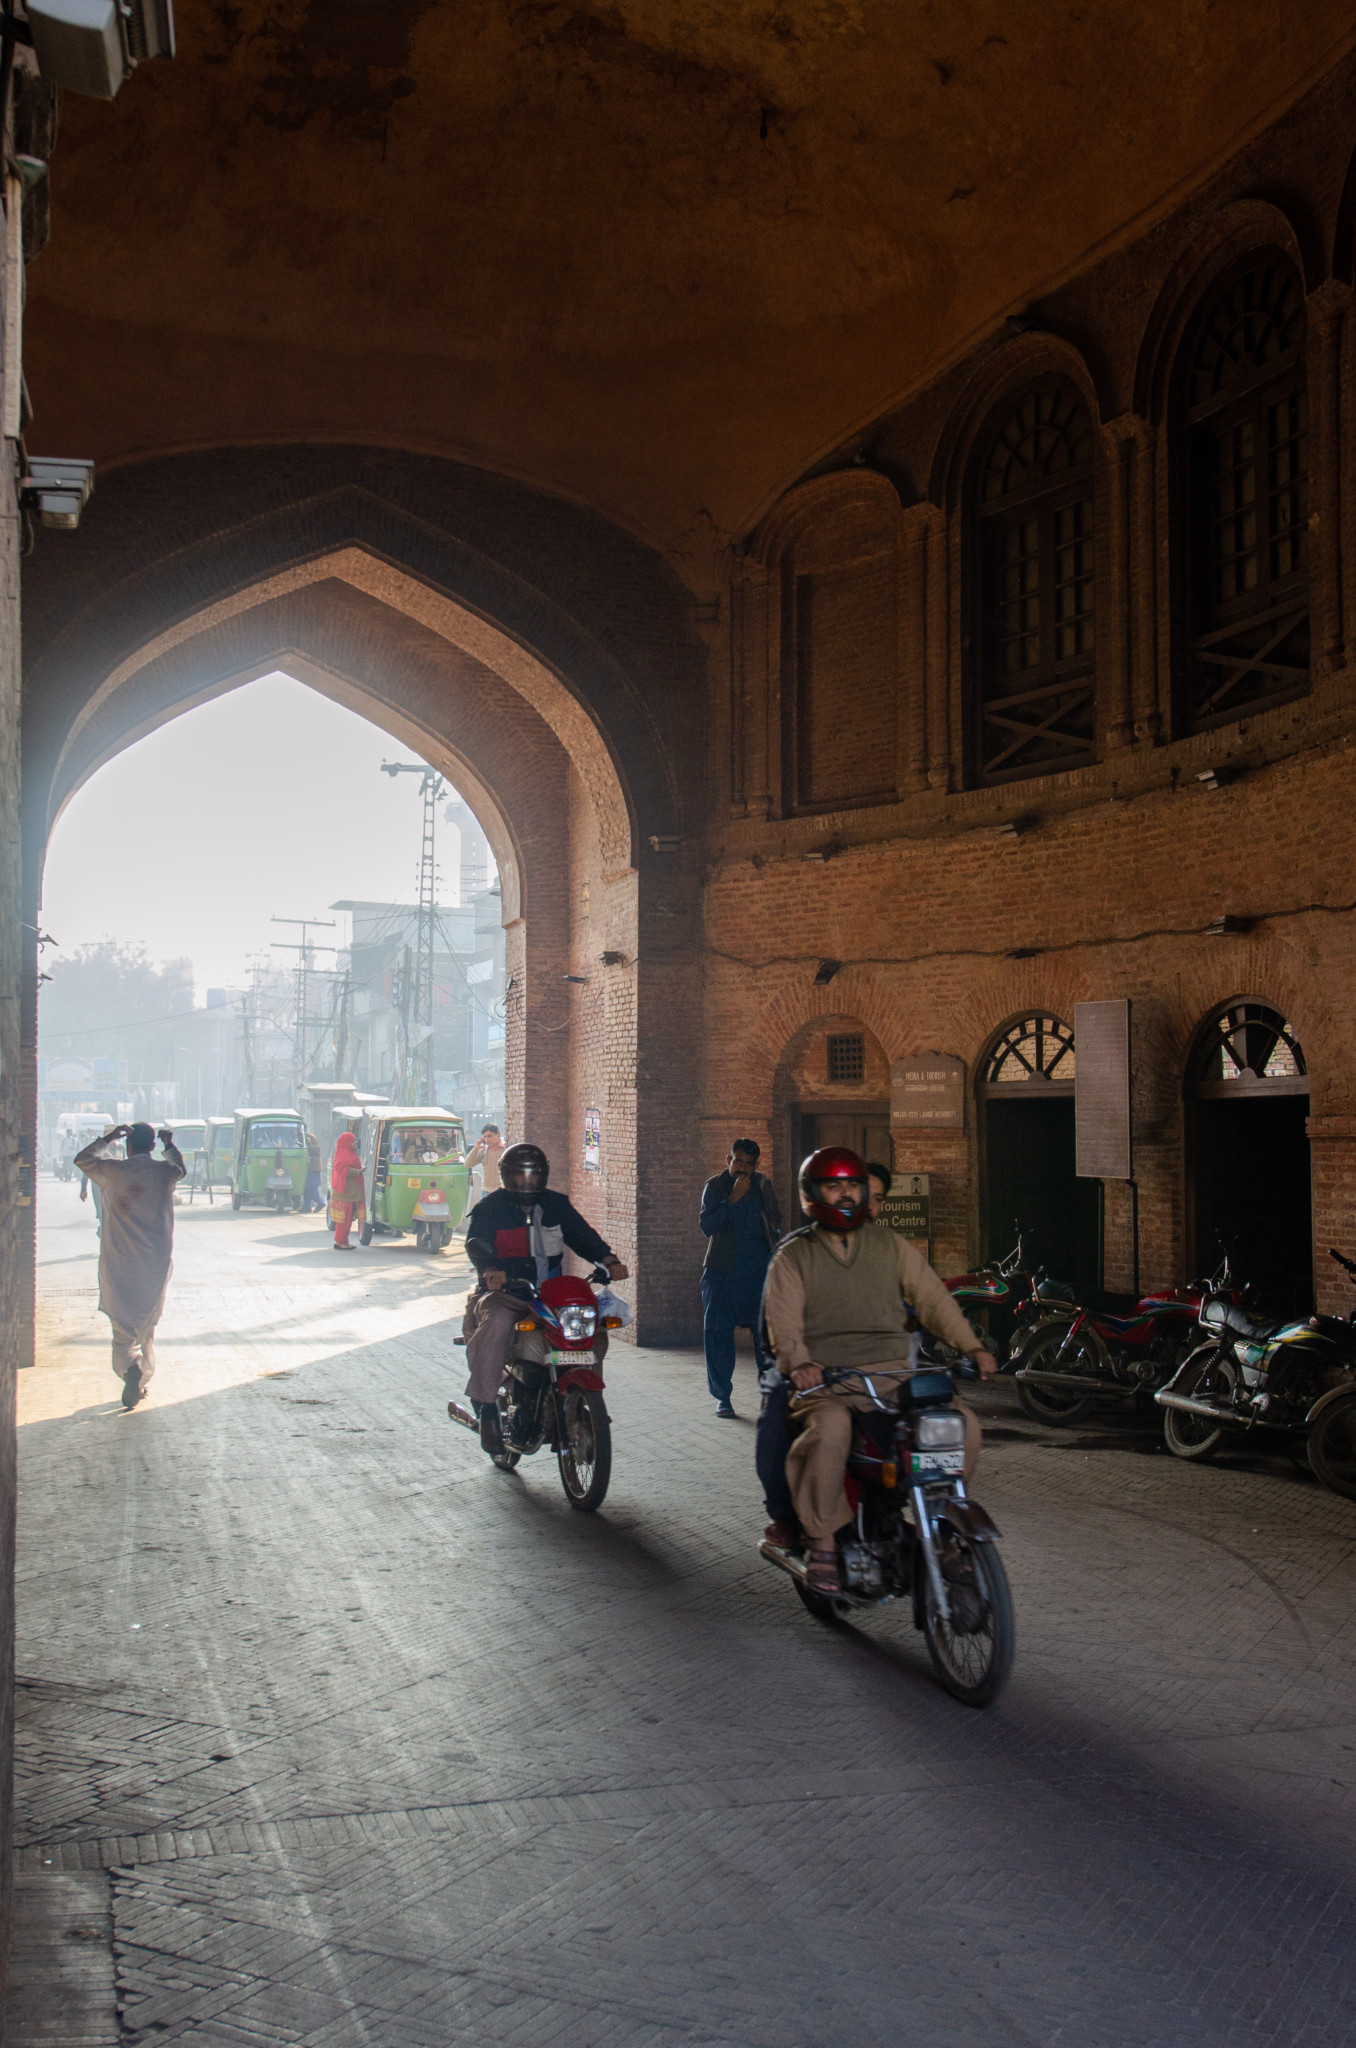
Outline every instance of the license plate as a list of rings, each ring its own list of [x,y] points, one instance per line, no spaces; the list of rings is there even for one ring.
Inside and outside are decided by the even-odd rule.
[[[570,1351],[553,1350],[548,1353],[548,1362],[554,1366],[594,1365],[595,1361],[595,1353],[591,1349],[587,1351]]]
[[[959,1448],[954,1450],[935,1450],[911,1453],[911,1472],[915,1480],[937,1477],[959,1476],[963,1473],[964,1451]]]

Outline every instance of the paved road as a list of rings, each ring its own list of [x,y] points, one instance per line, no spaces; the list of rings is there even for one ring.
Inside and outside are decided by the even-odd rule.
[[[1003,1526],[1020,1627],[1014,1683],[995,1710],[968,1712],[937,1690],[919,1640],[895,1609],[844,1635],[820,1631],[756,1552],[750,1426],[714,1423],[695,1355],[615,1349],[608,1372],[618,1448],[612,1495],[596,1519],[572,1514],[544,1457],[500,1477],[443,1412],[460,1383],[449,1323],[467,1282],[458,1253],[431,1261],[400,1245],[340,1259],[309,1220],[185,1208],[153,1399],[129,1417],[117,1406],[93,1290],[93,1227],[69,1189],[41,1185],[44,1350],[22,1387],[20,1964],[10,2048],[32,2043],[307,2044],[307,2048],[897,2048],[1104,2048],[1353,2042],[1356,1511],[1279,1462],[1185,1469],[1134,1432],[1041,1433],[992,1396],[979,1494]]]

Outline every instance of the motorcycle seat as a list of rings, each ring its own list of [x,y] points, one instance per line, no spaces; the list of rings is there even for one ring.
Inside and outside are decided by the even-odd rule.
[[[1259,1342],[1269,1338],[1285,1326],[1285,1319],[1260,1321],[1250,1316],[1244,1308],[1232,1302],[1212,1303],[1211,1325],[1223,1327],[1242,1337]]]

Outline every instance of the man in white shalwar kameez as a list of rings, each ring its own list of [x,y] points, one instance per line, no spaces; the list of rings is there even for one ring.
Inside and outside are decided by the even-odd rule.
[[[185,1173],[184,1162],[167,1129],[159,1133],[165,1157],[151,1157],[157,1134],[148,1123],[118,1126],[83,1150],[74,1163],[97,1187],[102,1197],[99,1306],[112,1323],[112,1368],[123,1382],[122,1405],[130,1410],[142,1399],[155,1368],[154,1333],[162,1312],[171,1267],[174,1218],[173,1190]],[[126,1159],[107,1158],[105,1149],[118,1138],[126,1138]]]

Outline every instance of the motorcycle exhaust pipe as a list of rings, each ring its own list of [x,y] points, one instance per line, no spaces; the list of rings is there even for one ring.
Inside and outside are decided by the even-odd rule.
[[[775,1546],[766,1539],[762,1539],[759,1545],[759,1552],[762,1557],[802,1582],[806,1580],[806,1569],[803,1559],[795,1556]]]
[[[480,1424],[478,1417],[458,1401],[449,1401],[447,1412],[451,1420],[469,1429],[479,1436]]]
[[[1270,1421],[1256,1414],[1247,1415],[1233,1409],[1226,1409],[1185,1396],[1164,1391],[1155,1396],[1157,1404],[1244,1429],[1259,1428],[1285,1431],[1290,1425]]]
[[[1037,1385],[1076,1391],[1090,1391],[1102,1393],[1127,1393],[1135,1391],[1115,1381],[1084,1376],[1028,1368],[1022,1367],[1012,1376],[1019,1381],[1027,1381]]]

